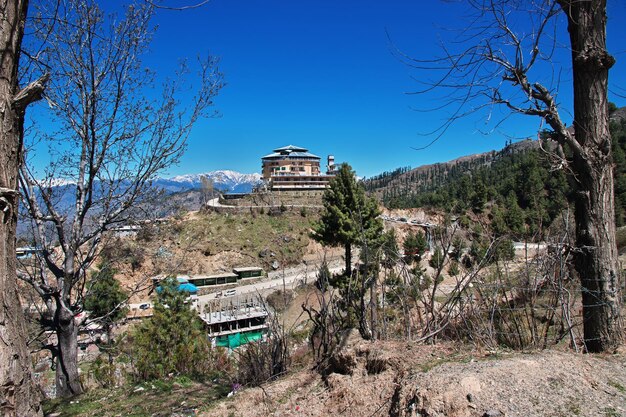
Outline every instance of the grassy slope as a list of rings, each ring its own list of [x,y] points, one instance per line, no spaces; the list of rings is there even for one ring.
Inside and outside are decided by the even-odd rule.
[[[228,251],[240,252],[245,258],[259,259],[259,254],[264,250],[274,254],[277,259],[285,264],[295,264],[301,261],[309,242],[308,234],[313,220],[318,216],[308,213],[303,217],[299,211],[287,211],[279,215],[272,216],[268,215],[203,213],[180,223],[173,224],[167,232],[170,238],[182,246],[189,244],[191,250],[206,256]],[[266,263],[270,263],[270,259],[263,259]]]
[[[58,413],[62,416],[89,417],[96,416],[109,417],[117,416],[148,417],[171,416],[175,415],[184,416],[192,415],[209,407],[215,400],[225,397],[231,387],[215,385],[211,383],[206,384],[194,383],[183,377],[168,381],[156,381],[132,387],[126,387],[111,389],[93,389],[82,395],[68,400],[55,399],[44,402],[44,410],[45,414]]]
[[[297,209],[283,212],[275,215],[261,214],[227,214],[198,212],[189,214],[182,218],[172,219],[167,223],[147,228],[135,239],[112,239],[103,252],[103,256],[111,259],[119,272],[118,277],[124,285],[131,287],[140,279],[161,274],[213,274],[231,270],[233,267],[258,266],[270,272],[273,261],[277,261],[283,267],[299,264],[307,252],[318,249],[309,238],[309,233],[313,223],[319,217],[317,212],[309,210],[303,214]]]

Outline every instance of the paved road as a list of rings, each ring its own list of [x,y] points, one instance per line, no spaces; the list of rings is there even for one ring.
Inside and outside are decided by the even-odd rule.
[[[283,288],[291,289],[301,283],[312,282],[315,280],[321,263],[322,262],[311,262],[282,270],[274,271],[268,273],[268,277],[263,281],[250,284],[241,284],[229,290],[213,291],[212,293],[198,296],[197,303],[200,310],[208,301],[219,299],[226,299],[238,296],[260,294],[265,295],[273,291]],[[337,273],[342,271],[344,267],[343,260],[339,257],[328,262],[329,269],[331,273]],[[137,303],[129,304],[131,311],[151,310],[153,303],[147,300]],[[220,292],[221,296],[215,296]],[[139,308],[144,305],[144,309]]]
[[[226,290],[220,290],[221,296],[216,296],[217,290],[210,294],[202,295],[198,296],[198,302],[200,306],[204,305],[211,300],[220,299],[249,294],[255,294],[259,293],[264,294],[283,288],[291,289],[298,284],[302,282],[313,282],[316,278],[319,267],[319,263],[308,263],[308,264],[277,271],[269,272],[267,280],[246,285],[241,284],[235,288],[226,296]],[[329,262],[329,269],[331,273],[337,273],[343,270],[343,262],[340,258]]]

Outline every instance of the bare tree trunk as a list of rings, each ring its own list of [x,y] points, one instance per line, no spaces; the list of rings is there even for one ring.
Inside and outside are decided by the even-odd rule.
[[[378,319],[377,315],[378,303],[377,286],[378,276],[378,272],[374,272],[370,286],[370,325],[372,337],[373,340],[380,339],[380,332],[378,326]]]
[[[56,332],[58,340],[58,346],[56,362],[56,397],[70,397],[82,393],[83,389],[80,383],[78,368],[78,326],[75,324],[72,312],[60,307],[59,309]]]
[[[584,339],[588,351],[597,352],[613,350],[619,343],[620,337],[620,324],[619,315],[620,309],[619,266],[618,253],[616,248],[615,233],[612,166],[610,162],[601,162],[604,158],[593,161],[586,161],[576,158],[574,163],[579,174],[579,194],[576,199],[576,242],[577,250],[575,258],[575,265],[581,281],[584,324]]]
[[[560,4],[566,13],[572,48],[575,140],[581,145],[582,153],[575,153],[572,167],[576,175],[578,190],[576,201],[576,269],[579,273],[582,287],[585,344],[589,352],[610,351],[620,343],[620,271],[615,236],[613,181],[613,172],[607,98],[608,82],[608,71],[615,62],[606,49],[606,0],[597,0],[585,2],[560,0]]]
[[[359,313],[359,331],[363,339],[368,340],[372,339],[372,333],[368,323],[367,314],[366,302],[365,301],[366,289],[363,282],[367,279],[367,275],[364,274],[360,279],[359,298],[360,296]]]
[[[346,242],[345,247],[345,270],[346,276],[350,277],[352,274],[351,263],[352,253],[351,248],[351,244]]]
[[[32,370],[29,352],[26,343],[26,328],[17,290],[15,243],[18,197],[17,189],[18,167],[22,145],[24,112],[29,100],[18,100],[18,80],[17,73],[20,50],[28,4],[28,0],[18,1],[10,1],[2,0],[0,4],[0,49],[1,53],[0,76],[0,416],[38,416],[42,414],[39,402],[40,396],[32,377]]]

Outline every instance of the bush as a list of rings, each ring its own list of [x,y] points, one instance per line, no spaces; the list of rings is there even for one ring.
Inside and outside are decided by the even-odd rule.
[[[437,248],[429,261],[429,265],[433,268],[437,270],[441,268],[443,265],[445,259],[442,251],[441,248]]]
[[[289,290],[276,290],[267,296],[267,303],[277,312],[281,312],[285,310],[289,304],[293,296],[293,291]]]
[[[101,256],[103,263],[114,264],[118,265],[121,263],[125,263],[130,265],[133,272],[137,269],[141,267],[145,259],[145,255],[143,247],[138,245],[137,243],[126,239],[118,239],[113,240],[113,241],[102,249]]]
[[[153,240],[156,236],[158,231],[155,225],[151,223],[144,223],[137,233],[136,240],[138,241],[149,242]]]
[[[320,265],[316,278],[315,285],[320,291],[325,292],[327,289],[332,278],[328,265],[325,261]]]
[[[240,384],[248,386],[258,386],[276,378],[285,373],[291,364],[291,359],[289,347],[289,340],[283,329],[278,326],[276,322],[271,322],[266,341],[259,341],[251,343],[237,349],[237,377]]]
[[[448,272],[450,276],[456,276],[460,273],[459,268],[458,262],[454,261],[452,261],[448,269]]]
[[[115,363],[110,360],[107,355],[99,355],[94,361],[91,366],[90,372],[93,376],[93,380],[102,388],[108,388],[117,386],[116,375],[116,367]]]

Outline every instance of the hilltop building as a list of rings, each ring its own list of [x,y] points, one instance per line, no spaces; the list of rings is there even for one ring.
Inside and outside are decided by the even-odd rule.
[[[323,175],[320,169],[320,157],[309,152],[308,149],[292,145],[288,145],[280,148],[274,149],[271,154],[262,157],[262,175],[264,181],[272,191],[305,190],[318,190],[327,188],[335,170],[335,164],[333,155],[328,156],[327,172]]]

